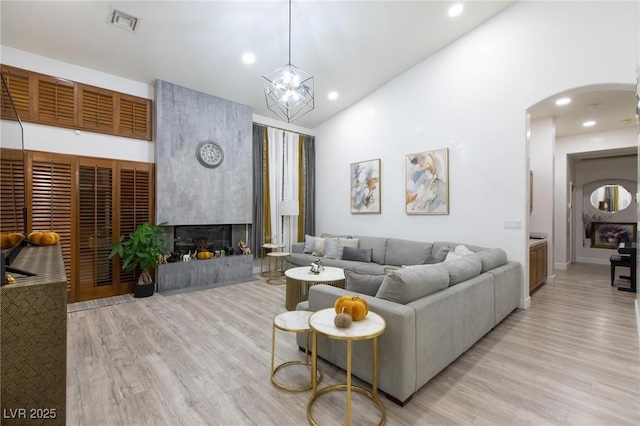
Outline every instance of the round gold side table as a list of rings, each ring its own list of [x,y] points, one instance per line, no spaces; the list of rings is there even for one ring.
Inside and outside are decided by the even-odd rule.
[[[332,391],[346,390],[346,425],[351,426],[351,396],[353,391],[363,394],[372,400],[378,407],[381,413],[380,425],[384,424],[386,415],[384,406],[377,393],[378,372],[377,367],[378,360],[377,353],[377,338],[386,330],[386,322],[381,316],[370,311],[363,320],[353,322],[349,328],[339,328],[335,326],[334,319],[336,314],[334,308],[328,308],[313,313],[309,320],[309,325],[312,331],[312,372],[317,364],[317,338],[319,334],[331,339],[342,340],[346,341],[347,347],[347,353],[346,384],[331,385],[318,390],[316,381],[312,376],[312,394],[307,405],[307,415],[309,422],[313,425],[318,426],[311,413],[312,407],[320,396]],[[373,344],[372,357],[372,391],[351,384],[352,358],[352,342],[371,339]]]
[[[297,392],[309,390],[312,386],[312,382],[321,381],[323,377],[323,373],[320,367],[312,366],[309,360],[309,334],[311,330],[309,326],[309,317],[314,313],[307,311],[292,311],[277,315],[274,319],[272,329],[272,346],[271,369],[271,382],[280,389],[292,392]],[[285,362],[275,367],[275,345],[276,329],[288,332],[306,332],[305,361],[296,360]],[[276,380],[275,376],[277,372],[284,367],[297,364],[310,366],[311,376],[310,382],[307,386],[293,387],[287,386],[280,383]]]
[[[289,252],[276,251],[278,252],[270,252],[266,254],[269,260],[269,270],[266,275],[268,284],[280,285],[285,284],[284,275],[285,277],[285,262],[290,256]],[[272,266],[271,259],[274,259],[274,265],[272,269]]]

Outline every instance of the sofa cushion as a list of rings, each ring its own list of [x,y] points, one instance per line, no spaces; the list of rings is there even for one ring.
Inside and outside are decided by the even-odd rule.
[[[447,271],[449,275],[449,287],[472,278],[480,274],[482,269],[482,263],[479,257],[475,254],[470,254],[472,255],[464,256],[457,260],[442,263],[438,266]]]
[[[338,238],[325,238],[325,250],[324,257],[331,259],[337,259],[338,257]]]
[[[413,265],[425,263],[425,261],[431,253],[433,244],[431,243],[413,241],[393,238],[389,238],[387,243],[385,260],[385,264],[394,265]]]
[[[343,253],[342,260],[346,260],[364,262],[371,262],[372,258],[372,249],[368,249],[349,247],[344,247]]]
[[[303,252],[309,254],[313,253],[315,244],[315,237],[307,234],[305,234],[305,238]]]
[[[507,263],[507,255],[505,251],[501,249],[497,248],[491,248],[493,249],[488,249],[477,252],[476,255],[481,260],[482,266],[482,273],[486,272],[490,270],[503,265]]]
[[[385,264],[385,257],[387,242],[387,238],[381,237],[353,236],[360,240],[359,248],[368,249],[372,249],[372,254],[371,261],[382,265]]]
[[[413,301],[449,287],[449,272],[439,267],[441,265],[417,265],[412,267],[395,270],[389,273],[384,279],[375,297],[402,304],[406,304]]]
[[[375,296],[386,275],[387,274],[361,274],[345,268],[344,272],[345,276],[345,290],[351,291],[371,296]]]
[[[313,256],[323,257],[325,252],[325,238],[318,237],[314,237],[314,249],[312,253]]]
[[[337,258],[340,259],[342,258],[343,252],[344,247],[349,247],[358,248],[359,246],[359,239],[345,238],[339,238],[338,241],[338,254]]]

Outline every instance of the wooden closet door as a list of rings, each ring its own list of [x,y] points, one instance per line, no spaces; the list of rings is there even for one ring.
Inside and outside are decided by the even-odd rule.
[[[119,283],[114,277],[115,260],[108,259],[113,238],[116,220],[115,215],[115,162],[111,160],[89,159],[83,158],[79,160],[78,177],[78,237],[77,241],[78,279],[76,290],[76,301],[88,300],[121,294]]]
[[[117,224],[117,235],[127,235],[131,233],[141,224],[145,222],[153,223],[154,209],[154,181],[152,164],[121,162],[119,166],[119,185],[118,210],[119,220]],[[132,291],[132,286],[140,276],[140,270],[129,272],[122,271],[118,264],[119,283]]]
[[[28,229],[32,231],[44,231],[51,230],[57,232],[60,236],[60,244],[63,256],[67,278],[67,289],[70,293],[68,301],[71,302],[75,300],[72,290],[72,261],[73,227],[75,212],[72,207],[75,201],[73,190],[75,186],[74,165],[76,160],[73,156],[38,152],[27,152],[26,157],[27,181],[27,205],[32,209],[28,214]]]

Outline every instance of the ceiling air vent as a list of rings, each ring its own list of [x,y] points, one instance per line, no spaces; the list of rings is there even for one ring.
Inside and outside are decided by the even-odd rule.
[[[108,17],[107,22],[124,29],[134,32],[136,28],[139,19],[135,17],[117,10],[112,7],[111,6]]]

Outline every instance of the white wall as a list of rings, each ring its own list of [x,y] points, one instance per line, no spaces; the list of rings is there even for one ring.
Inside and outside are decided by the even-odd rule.
[[[530,127],[531,131],[530,142],[530,169],[533,173],[533,209],[530,214],[529,227],[529,232],[544,233],[549,237],[547,258],[547,275],[544,282],[552,282],[554,275],[554,238],[553,229],[554,211],[554,199],[553,195],[554,187],[554,164],[555,126],[553,117],[531,120]]]
[[[154,142],[106,135],[85,131],[76,132],[72,129],[66,129],[29,123],[24,123],[24,149],[88,156],[154,163]],[[153,81],[149,84],[133,81],[37,55],[0,45],[0,62],[7,65],[108,89],[153,100]],[[20,148],[19,132],[17,123],[5,120],[1,120],[0,125],[1,147]]]
[[[525,286],[528,281],[528,211],[528,149],[526,139],[526,109],[551,95],[571,88],[601,83],[634,83],[639,47],[638,3],[548,2],[518,2],[482,26],[403,74],[315,129],[317,156],[317,232],[326,232],[390,236],[428,241],[447,240],[504,248],[510,259],[518,261],[524,266],[521,307],[527,307],[529,302]],[[407,216],[404,211],[404,160],[406,154],[444,147],[450,149],[450,214],[437,216]],[[349,210],[349,163],[381,157],[382,215],[350,215]],[[522,221],[523,229],[504,229],[504,220]]]
[[[638,144],[636,130],[634,127],[604,132],[598,132],[556,139],[555,162],[555,179],[554,192],[557,206],[568,199],[572,199],[572,216],[570,217],[573,228],[573,242],[567,240],[569,234],[567,209],[555,209],[555,260],[556,266],[569,264],[572,260],[569,256],[569,245],[573,243],[574,257],[578,255],[577,249],[582,246],[583,235],[581,218],[582,214],[583,186],[584,182],[616,177],[614,167],[606,172],[611,176],[592,177],[582,178],[582,183],[577,182],[579,162],[571,165],[569,156],[573,154],[594,152],[619,149],[637,148]],[[638,176],[632,172],[627,172],[619,178],[636,181]],[[569,182],[573,182],[576,187],[572,198],[568,192]],[[580,256],[582,261],[588,261],[591,256],[582,252]]]

